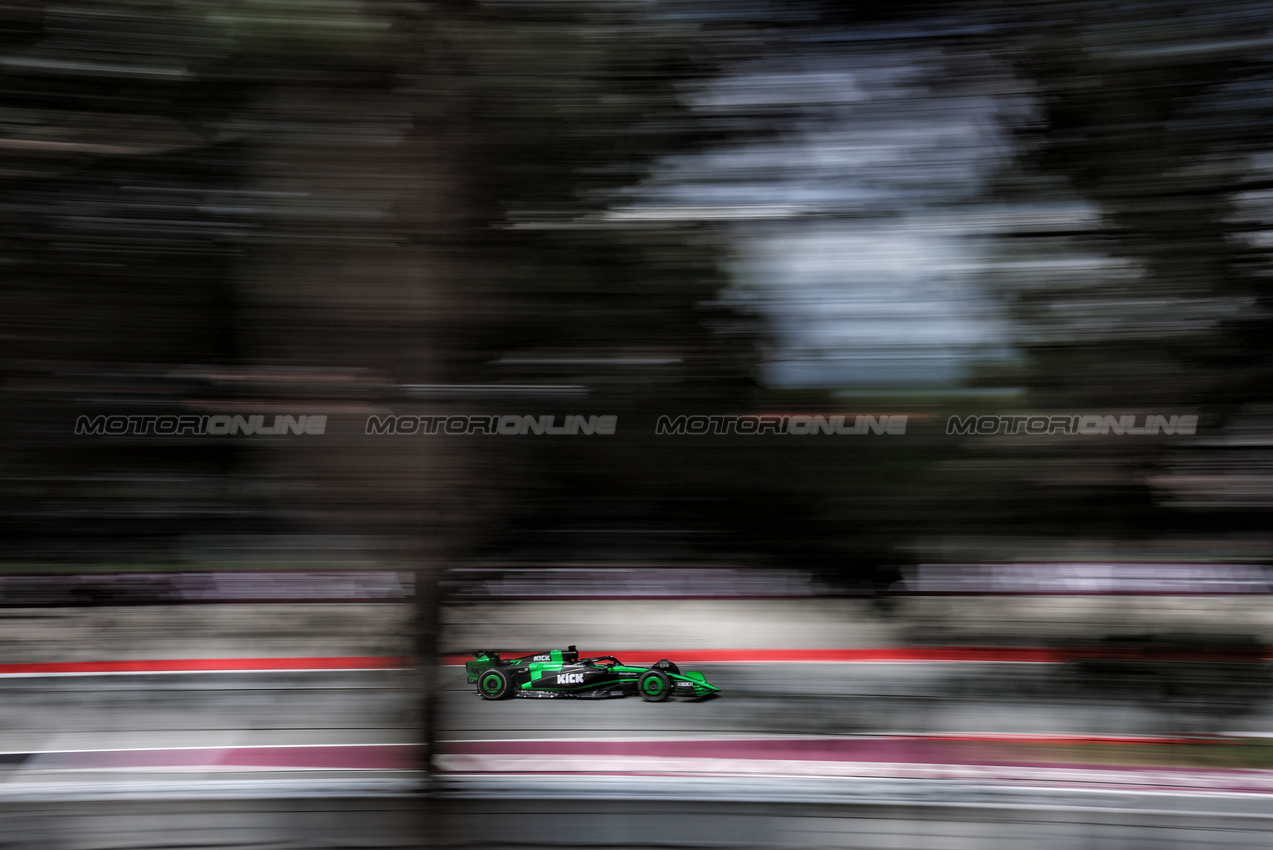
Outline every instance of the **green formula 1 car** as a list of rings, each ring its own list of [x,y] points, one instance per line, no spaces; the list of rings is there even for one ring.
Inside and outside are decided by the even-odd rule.
[[[647,701],[660,702],[673,695],[700,699],[718,693],[720,689],[708,683],[702,673],[690,671],[683,672],[671,661],[664,659],[649,667],[626,666],[612,655],[581,659],[574,645],[564,650],[550,650],[510,659],[502,659],[497,651],[483,650],[474,653],[474,659],[465,664],[468,682],[476,684],[478,693],[486,700],[498,700],[513,697],[538,698],[606,698],[638,694]]]

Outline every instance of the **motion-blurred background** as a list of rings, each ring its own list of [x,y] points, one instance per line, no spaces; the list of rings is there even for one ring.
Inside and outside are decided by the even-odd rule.
[[[1273,481],[1269,277],[1273,227],[1273,10],[1255,2],[865,2],[734,0],[367,0],[16,0],[0,5],[0,477],[0,847],[816,846],[967,847],[1268,845]],[[694,664],[725,692],[705,703],[480,701],[456,665],[472,649],[536,650],[564,647]],[[534,434],[569,417],[615,417],[614,433]],[[856,433],[801,433],[795,422],[842,422]],[[508,416],[537,423],[529,433],[502,433]]]

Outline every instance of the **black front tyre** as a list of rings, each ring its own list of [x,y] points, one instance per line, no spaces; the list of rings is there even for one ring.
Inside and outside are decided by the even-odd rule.
[[[650,702],[659,702],[666,699],[671,690],[671,682],[667,675],[658,670],[649,670],[641,675],[638,681],[638,691],[643,699]]]
[[[478,691],[483,698],[489,700],[500,700],[507,697],[512,687],[512,682],[504,671],[498,668],[491,668],[482,672],[478,680]]]

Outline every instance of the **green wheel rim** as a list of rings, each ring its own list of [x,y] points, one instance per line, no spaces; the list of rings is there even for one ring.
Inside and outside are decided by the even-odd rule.
[[[655,676],[651,676],[646,681],[644,687],[645,692],[652,695],[660,693],[664,688],[662,680]]]
[[[499,676],[495,675],[489,675],[483,678],[481,685],[484,692],[490,694],[497,693],[501,688],[502,684]]]

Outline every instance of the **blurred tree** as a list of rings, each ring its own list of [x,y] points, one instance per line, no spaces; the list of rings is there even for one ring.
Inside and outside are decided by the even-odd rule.
[[[1268,32],[1273,20],[1264,8],[1238,3],[1208,4],[1149,0],[1116,7],[1095,3],[1048,2],[1019,6],[1004,27],[1019,72],[1035,91],[1037,119],[1019,130],[1020,158],[998,188],[1025,215],[1009,231],[996,280],[1022,326],[1024,407],[1044,410],[1203,413],[1199,435],[1234,425],[1267,395],[1270,372],[1267,252],[1258,235],[1270,225],[1265,201],[1270,143],[1267,44],[1250,34]],[[1256,530],[1263,526],[1273,493],[1253,512],[1249,504],[1222,514],[1185,514],[1165,503],[1164,483],[1189,488],[1169,471],[1187,451],[1169,441],[1088,441],[1079,455],[1069,443],[1018,445],[997,473],[986,454],[958,467],[961,476],[979,466],[1003,484],[983,491],[1001,497],[994,508],[979,500],[961,514],[959,525],[975,514],[997,517],[1022,531],[1139,537],[1162,533]],[[1247,460],[1207,462],[1211,475],[1230,476]],[[1249,488],[1231,477],[1234,494]]]
[[[1076,198],[1092,204],[1096,215],[1052,239],[1107,258],[1106,266],[1061,279],[1020,282],[1016,299],[1031,336],[1027,346],[1037,370],[1033,385],[1050,402],[1097,404],[1243,404],[1267,391],[1267,311],[1262,289],[1266,253],[1250,243],[1251,217],[1238,214],[1242,202],[1267,182],[1261,155],[1270,145],[1267,46],[1248,34],[1269,30],[1273,16],[1248,4],[1206,4],[1149,0],[1116,9],[1089,3],[1041,4],[1017,32],[1019,69],[1037,88],[1039,122],[1022,130],[1023,158],[1036,198],[1054,197],[1058,178]],[[1036,234],[1022,234],[1032,247],[1048,249]]]

